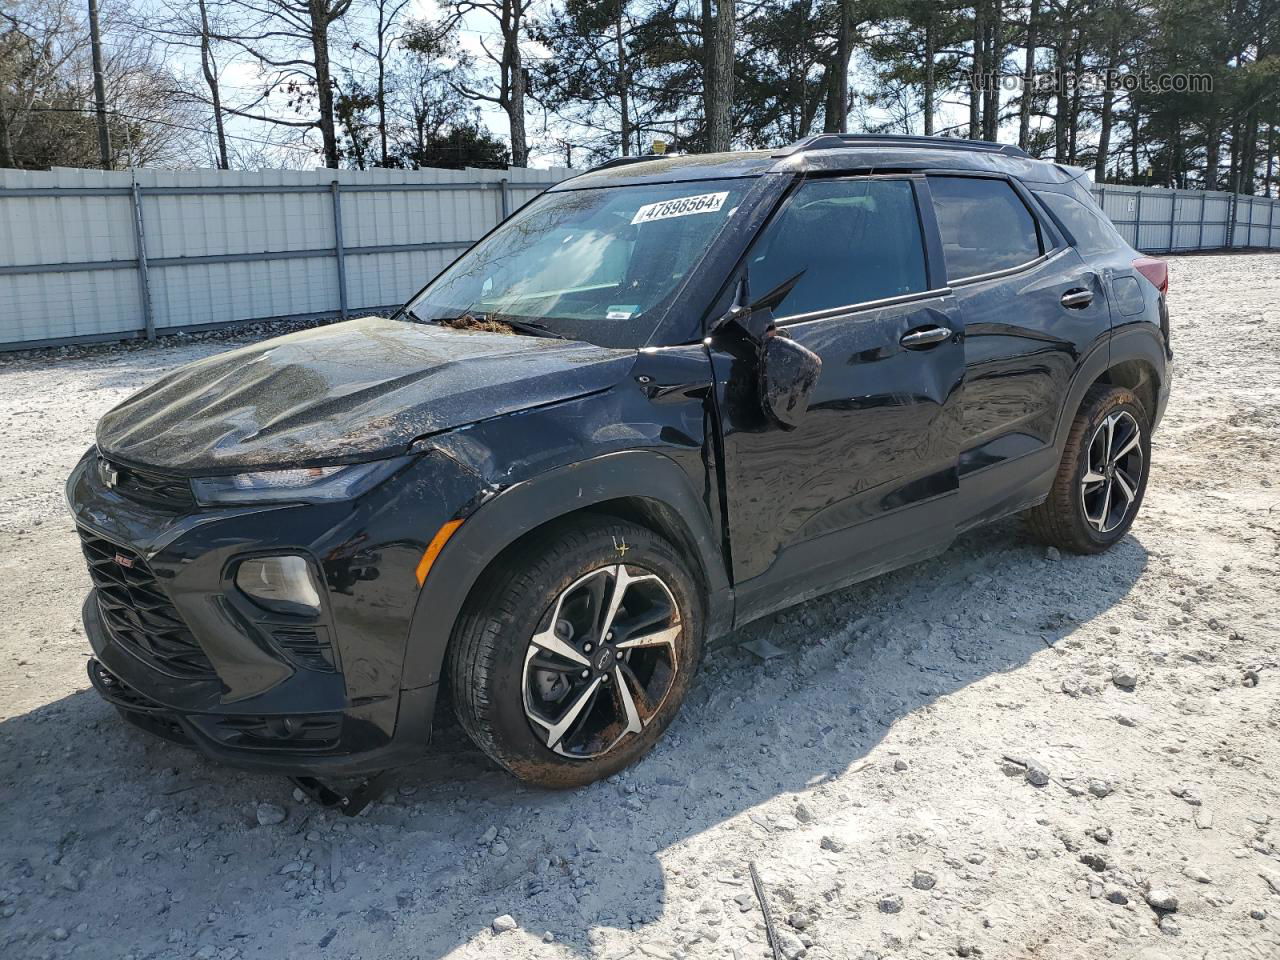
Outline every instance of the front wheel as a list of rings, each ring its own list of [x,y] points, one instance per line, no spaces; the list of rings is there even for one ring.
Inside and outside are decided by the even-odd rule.
[[[1052,490],[1044,502],[1026,513],[1030,530],[1040,541],[1081,555],[1105,551],[1126,534],[1135,519],[1145,493],[1150,467],[1150,428],[1146,413],[1132,392],[1120,387],[1096,385],[1087,393],[1074,420]]]
[[[595,518],[559,524],[505,556],[477,583],[454,630],[447,666],[458,719],[474,743],[519,778],[547,787],[577,787],[608,776],[638,759],[657,741],[682,704],[701,656],[704,606],[695,579],[673,545],[650,530],[624,521]]]

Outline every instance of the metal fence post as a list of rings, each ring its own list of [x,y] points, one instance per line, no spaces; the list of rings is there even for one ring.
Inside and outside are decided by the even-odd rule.
[[[140,186],[135,179],[131,186],[132,213],[140,291],[140,296],[143,313],[145,338],[150,341],[155,340],[156,335],[150,287]]]
[[[501,216],[504,221],[510,214],[510,205],[509,186],[507,178],[500,178],[499,184],[501,197]]]
[[[1231,249],[1234,244],[1235,229],[1238,210],[1238,195],[1233,192],[1230,195],[1227,223],[1225,229],[1225,245],[1226,249]]]
[[[1199,212],[1199,219],[1196,249],[1201,250],[1204,246],[1203,240],[1204,234],[1206,206],[1207,200],[1207,191],[1202,191]]]
[[[1273,246],[1274,234],[1275,211],[1277,204],[1277,200],[1273,198],[1269,198],[1269,211],[1268,220],[1267,243],[1266,245],[1269,250]]]
[[[1142,187],[1137,188],[1135,207],[1135,231],[1134,248],[1141,250],[1141,230],[1143,225],[1142,218],[1142,204],[1143,196]]]
[[[1176,245],[1175,241],[1176,237],[1177,216],[1178,192],[1176,188],[1172,189],[1171,204],[1171,208],[1169,226],[1170,231],[1169,246],[1169,253],[1174,252]]]
[[[342,223],[341,214],[341,198],[339,181],[335,179],[330,184],[334,232],[334,247],[336,259],[340,306],[340,315],[343,320],[348,319],[348,300]]]

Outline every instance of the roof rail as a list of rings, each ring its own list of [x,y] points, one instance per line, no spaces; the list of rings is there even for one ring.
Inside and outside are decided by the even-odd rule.
[[[587,173],[636,163],[676,156],[678,154],[650,154],[638,156],[625,156],[614,158],[588,168]]]
[[[825,133],[807,137],[776,152],[774,156],[788,156],[796,153],[856,146],[896,146],[922,148],[979,151],[998,153],[1008,156],[1031,158],[1027,152],[1016,146],[986,141],[944,137],[883,134],[859,134]]]

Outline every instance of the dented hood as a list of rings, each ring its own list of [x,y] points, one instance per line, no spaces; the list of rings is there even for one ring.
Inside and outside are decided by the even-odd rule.
[[[372,459],[402,453],[416,438],[492,417],[605,389],[627,374],[636,352],[547,338],[469,331],[370,317],[304,331],[217,355],[183,367],[109,411],[98,424],[97,445],[104,455],[188,475]]]

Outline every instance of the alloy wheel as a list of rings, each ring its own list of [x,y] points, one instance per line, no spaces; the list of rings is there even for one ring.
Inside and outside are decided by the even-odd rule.
[[[633,565],[617,564],[597,569],[576,580],[558,596],[540,630],[530,638],[524,661],[522,684],[525,714],[547,748],[570,759],[591,760],[608,752],[626,736],[641,733],[666,700],[679,670],[677,644],[682,628],[680,612],[671,590],[658,575]]]
[[[1088,466],[1080,485],[1081,501],[1086,521],[1095,531],[1106,535],[1122,524],[1134,508],[1144,469],[1141,428],[1133,415],[1122,410],[1108,415],[1095,431],[1087,447]]]

